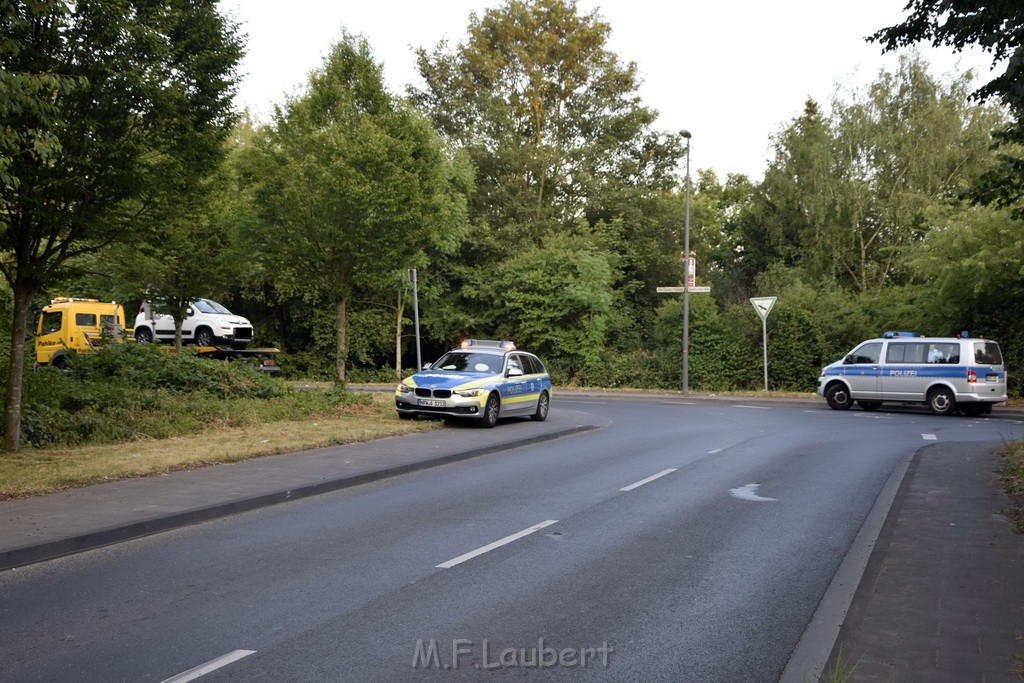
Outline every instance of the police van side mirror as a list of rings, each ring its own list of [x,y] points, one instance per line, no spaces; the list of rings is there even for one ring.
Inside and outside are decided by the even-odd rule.
[[[854,364],[855,362],[855,357],[851,354],[844,357],[843,362],[844,365],[849,364]]]

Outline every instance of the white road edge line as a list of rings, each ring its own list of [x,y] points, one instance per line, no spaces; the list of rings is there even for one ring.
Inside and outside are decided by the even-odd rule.
[[[721,448],[715,449],[708,452],[708,454],[716,454],[726,449],[723,447]]]
[[[241,659],[250,655],[255,654],[256,650],[249,650],[239,649],[172,677],[165,680],[161,683],[186,683]]]
[[[922,438],[925,440],[933,440],[931,441],[937,440],[937,436],[934,434],[922,434]]]
[[[757,406],[745,405],[735,404],[731,407],[742,408],[755,409],[768,410],[772,408],[763,406]]]
[[[657,479],[660,478],[677,470],[677,468],[671,468],[662,471],[656,474],[622,488],[619,490],[625,492],[630,491]]]
[[[547,520],[521,531],[479,548],[459,556],[436,566],[437,568],[448,569],[490,551],[503,546],[553,524],[557,523],[558,520]]]

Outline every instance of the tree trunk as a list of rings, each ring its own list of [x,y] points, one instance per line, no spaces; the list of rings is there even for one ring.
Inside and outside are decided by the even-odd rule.
[[[402,366],[401,362],[402,354],[402,334],[404,307],[405,288],[403,287],[398,294],[398,298],[396,307],[397,311],[396,330],[395,381],[400,382],[402,378]]]
[[[345,374],[347,355],[347,323],[346,319],[347,297],[342,297],[338,303],[336,309],[336,336],[337,340],[336,359],[336,381],[340,384],[344,384],[346,380]]]
[[[174,320],[175,328],[174,350],[176,354],[182,350],[183,342],[183,335],[182,330],[183,324],[183,320],[177,318]],[[154,329],[155,327],[155,321],[154,323]]]
[[[8,375],[5,411],[5,430],[3,446],[4,451],[11,452],[17,451],[20,445],[21,410],[25,360],[27,323],[30,303],[35,289],[24,283],[15,283],[13,290],[13,315],[11,337],[11,348]]]

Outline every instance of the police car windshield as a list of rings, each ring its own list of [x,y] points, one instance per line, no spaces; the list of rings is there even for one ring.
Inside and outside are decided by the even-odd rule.
[[[502,366],[502,355],[477,353],[458,351],[454,351],[446,354],[439,359],[431,366],[431,370],[440,370],[460,372],[473,372],[485,374],[495,374],[501,372]]]

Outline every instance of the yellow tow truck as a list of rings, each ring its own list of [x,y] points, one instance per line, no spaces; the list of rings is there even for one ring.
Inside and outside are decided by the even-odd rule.
[[[68,359],[77,354],[88,353],[107,343],[134,342],[131,329],[126,328],[123,306],[115,302],[104,302],[89,298],[57,297],[41,310],[37,321],[35,347],[36,367],[51,365],[62,369],[67,367]],[[262,359],[259,369],[269,374],[276,374],[281,370],[272,356],[280,351],[275,348],[265,348],[240,350],[215,347],[194,347],[197,355],[220,360],[231,360],[243,357],[258,357]],[[160,346],[166,350],[173,350],[173,346]]]

